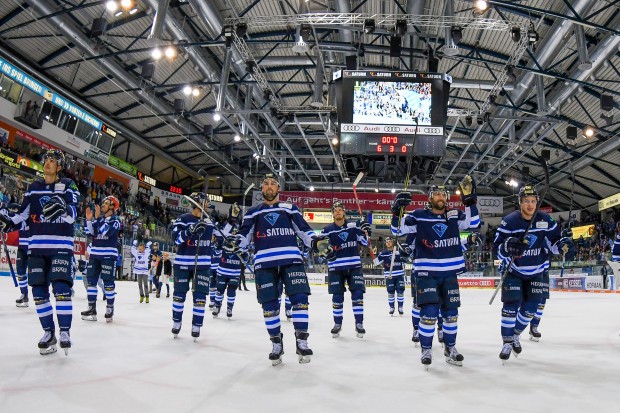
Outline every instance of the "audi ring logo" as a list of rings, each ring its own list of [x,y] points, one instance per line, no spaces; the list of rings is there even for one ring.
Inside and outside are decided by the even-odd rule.
[[[481,199],[477,202],[479,206],[484,207],[500,207],[500,200],[498,199],[492,199],[486,198],[488,199]]]
[[[392,133],[396,132],[400,132],[401,128],[396,126],[385,126],[384,128],[384,132],[392,132]]]
[[[360,131],[361,127],[358,125],[343,125],[342,127],[342,131],[345,132],[353,132]]]

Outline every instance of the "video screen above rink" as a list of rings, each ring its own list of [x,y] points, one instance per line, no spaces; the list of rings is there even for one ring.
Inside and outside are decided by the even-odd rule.
[[[336,99],[338,110],[340,141],[339,149],[341,154],[355,154],[378,155],[390,154],[405,155],[412,152],[419,156],[443,156],[445,149],[444,128],[446,120],[451,77],[447,74],[407,72],[358,71],[341,71],[339,76],[335,76],[337,88]]]

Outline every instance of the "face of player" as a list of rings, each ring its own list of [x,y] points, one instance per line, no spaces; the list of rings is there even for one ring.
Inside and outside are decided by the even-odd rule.
[[[521,199],[520,204],[520,210],[523,217],[528,220],[532,218],[533,215],[536,208],[537,202],[537,196],[526,196]]]
[[[140,253],[144,252],[145,248],[146,247],[142,244],[138,246],[138,250]]]
[[[393,240],[389,239],[385,241],[386,247],[389,249],[393,248],[394,244]]]
[[[109,200],[107,200],[103,202],[101,206],[101,211],[104,215],[108,213],[108,212],[112,210],[112,206]]]
[[[274,201],[278,197],[279,185],[277,181],[273,179],[265,179],[262,183],[261,188],[262,194],[265,201],[270,202]]]
[[[44,174],[48,176],[56,176],[60,170],[60,166],[55,158],[50,157],[46,157],[45,159],[44,166]]]
[[[441,211],[445,210],[447,198],[446,193],[443,191],[433,191],[430,196],[429,200],[432,209],[435,210]]]
[[[345,212],[343,208],[337,207],[335,209],[334,207],[333,215],[334,221],[340,221],[344,220],[345,216]]]

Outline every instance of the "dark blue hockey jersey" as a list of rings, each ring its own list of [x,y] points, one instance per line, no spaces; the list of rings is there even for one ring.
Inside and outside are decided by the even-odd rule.
[[[401,257],[400,252],[396,249],[393,266],[392,263],[392,258],[393,250],[385,250],[381,252],[376,256],[374,261],[375,265],[383,265],[384,271],[384,276],[389,278],[390,274],[390,267],[392,266],[391,277],[399,276],[403,276],[405,272],[403,264],[405,260],[405,257]]]
[[[399,224],[397,216],[393,216],[391,230],[396,235],[415,234],[414,248],[414,268],[418,276],[444,277],[457,275],[465,271],[465,263],[460,236],[460,230],[476,230],[480,222],[476,204],[465,208],[465,212],[457,210],[448,210],[442,215],[434,214],[431,209],[418,209],[408,213],[404,216]]]
[[[90,257],[102,260],[107,259],[112,259],[116,260],[118,256],[118,237],[121,227],[120,221],[116,215],[112,215],[106,218],[102,214],[99,218],[86,222],[86,233],[93,236],[93,238]]]
[[[279,202],[271,206],[265,203],[249,208],[243,220],[242,225],[237,235],[241,240],[240,246],[245,249],[253,239],[255,247],[255,269],[266,268],[296,263],[304,263],[296,239],[297,235],[303,241],[306,246],[310,246],[312,238],[315,234],[303,218],[302,214],[296,206],[290,203]]]
[[[30,235],[30,231],[28,225],[28,221],[25,221],[21,223],[21,227],[18,232],[19,241],[18,246],[18,250],[27,251],[29,246]]]
[[[30,238],[28,249],[28,254],[45,255],[55,255],[61,252],[74,252],[74,223],[77,216],[77,205],[80,195],[77,187],[71,179],[62,178],[49,185],[42,180],[38,180],[29,185],[19,211],[12,219],[16,225],[26,220],[30,229]],[[44,205],[55,195],[61,196],[65,201],[67,208],[66,214],[49,223],[42,211]]]
[[[549,267],[549,251],[553,254],[559,254],[557,242],[561,239],[561,232],[559,227],[555,221],[547,214],[539,211],[526,237],[529,246],[522,257],[514,257],[509,271],[520,278],[531,278],[541,273]],[[507,238],[512,237],[518,238],[522,237],[529,222],[524,219],[519,211],[515,211],[504,217],[500,225],[497,230],[494,242],[498,258],[504,261],[510,260],[510,258],[504,249],[503,245]]]
[[[358,245],[368,246],[368,242],[365,235],[357,225],[353,222],[347,222],[346,219],[344,225],[340,226],[335,223],[329,224],[322,230],[321,235],[328,237],[329,242],[335,253],[336,259],[328,262],[328,270],[346,270],[361,267],[361,262]]]
[[[191,236],[189,229],[190,225],[196,223],[200,220],[189,212],[178,217],[173,224],[172,231],[173,240],[178,247],[174,261],[174,265],[190,266],[194,265],[196,257],[196,246],[198,243],[198,255],[197,266],[202,268],[211,266],[211,243],[214,227],[212,222],[208,220],[208,227],[202,234],[198,240]]]
[[[612,261],[620,261],[620,234],[618,234],[614,242],[612,250]]]

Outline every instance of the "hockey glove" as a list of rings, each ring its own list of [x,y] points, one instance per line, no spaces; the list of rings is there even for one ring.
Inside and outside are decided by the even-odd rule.
[[[327,248],[319,254],[319,256],[324,258],[325,259],[329,262],[332,262],[336,260],[336,254],[332,247],[330,246]]]
[[[467,242],[469,247],[473,247],[477,249],[479,247],[482,245],[482,241],[479,233],[474,232],[470,234],[469,234],[467,238]]]
[[[190,225],[188,230],[191,236],[194,237],[200,237],[206,230],[208,226],[206,222],[202,221],[200,221]]]
[[[574,257],[575,253],[575,247],[574,243],[571,238],[566,237],[562,237],[558,242],[558,249],[560,253],[564,255],[564,259],[566,260],[570,260]]]
[[[397,243],[398,250],[401,256],[405,258],[410,257],[413,252],[412,248],[404,244]]]
[[[518,238],[514,237],[510,237],[503,243],[503,248],[505,255],[513,257],[517,257],[522,256],[528,247],[528,245],[522,240]]]
[[[397,194],[396,198],[392,201],[391,210],[394,215],[400,216],[402,211],[408,206],[410,205],[412,200],[411,193],[404,191],[406,192],[401,192]]]
[[[59,195],[55,195],[49,199],[43,207],[42,211],[48,223],[49,222],[54,222],[63,215],[66,214],[66,210],[67,208],[65,200]]]
[[[362,220],[359,224],[361,231],[366,233],[367,236],[371,236],[372,235],[372,231],[371,226],[369,223],[364,220]]]
[[[246,250],[239,250],[237,254],[244,264],[248,264],[250,261],[250,257],[251,259],[249,252]]]
[[[237,254],[240,250],[240,244],[241,240],[238,237],[234,236],[228,236],[225,241],[223,245],[223,249],[228,252]]]
[[[314,254],[319,254],[318,242],[324,239],[323,237],[316,235],[312,235],[311,238],[311,245],[310,247]]]
[[[463,180],[459,184],[461,192],[461,199],[462,203],[466,206],[470,206],[476,203],[477,199],[476,189],[476,185],[474,179],[470,175],[466,175]]]
[[[10,230],[14,225],[14,224],[11,218],[11,214],[7,209],[3,208],[1,209],[0,210],[0,232],[9,232]]]
[[[87,265],[87,261],[82,259],[78,260],[78,270],[83,273],[86,271]]]

